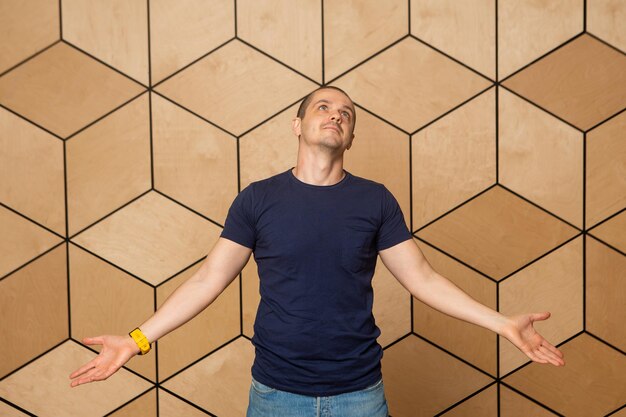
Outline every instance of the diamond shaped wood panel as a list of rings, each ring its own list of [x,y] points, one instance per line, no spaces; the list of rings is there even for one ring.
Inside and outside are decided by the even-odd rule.
[[[347,171],[385,184],[398,200],[406,222],[430,264],[479,301],[506,314],[551,310],[552,317],[536,327],[565,352],[565,368],[530,364],[512,345],[485,329],[447,317],[413,298],[379,261],[373,281],[375,320],[382,332],[384,388],[392,416],[485,416],[624,415],[625,409],[624,271],[626,260],[626,2],[619,0],[389,0],[313,0],[59,1],[26,1],[0,1],[0,415],[241,416],[246,413],[254,348],[250,341],[260,295],[256,263],[253,258],[212,305],[183,327],[160,339],[148,356],[135,358],[106,382],[69,389],[68,374],[95,354],[78,344],[82,337],[102,332],[125,334],[146,319],[179,284],[195,273],[221,231],[233,198],[250,183],[296,166],[297,140],[290,127],[302,97],[326,83],[345,89],[355,102],[357,117],[354,145],[344,157]]]

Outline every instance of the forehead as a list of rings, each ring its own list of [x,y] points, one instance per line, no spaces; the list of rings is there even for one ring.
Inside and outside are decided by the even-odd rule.
[[[322,100],[344,107],[348,107],[354,111],[354,105],[349,97],[348,97],[340,91],[333,89],[326,88],[316,91],[313,95],[310,102],[311,105],[316,103]]]

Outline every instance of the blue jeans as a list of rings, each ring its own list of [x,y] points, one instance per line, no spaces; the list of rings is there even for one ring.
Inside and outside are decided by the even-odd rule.
[[[384,393],[384,388],[382,380],[375,384],[362,390],[332,396],[318,397],[308,396],[286,392],[269,387],[253,379],[251,385],[249,397],[249,404],[246,417],[384,417],[388,417],[388,409]]]

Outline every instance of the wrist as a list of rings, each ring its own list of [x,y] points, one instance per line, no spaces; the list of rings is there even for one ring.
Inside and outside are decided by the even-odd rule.
[[[147,338],[139,328],[136,328],[130,332],[129,335],[135,346],[137,353],[143,355],[147,354],[151,350],[151,346],[149,341]]]

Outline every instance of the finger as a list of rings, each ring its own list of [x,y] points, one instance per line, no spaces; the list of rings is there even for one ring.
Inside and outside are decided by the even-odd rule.
[[[98,372],[98,368],[92,368],[87,372],[76,379],[73,380],[70,385],[73,387],[87,383],[91,382],[95,379],[93,379],[93,375]]]
[[[564,355],[563,354],[560,350],[548,342],[544,340],[541,345],[543,346],[552,352],[556,355],[561,358],[563,358]]]
[[[534,351],[529,349],[525,349],[524,352],[532,361],[540,363],[546,363],[548,362]]]
[[[105,342],[104,341],[102,336],[98,336],[96,337],[86,337],[82,340],[83,344],[90,345],[101,345]]]
[[[552,364],[556,366],[560,366],[564,365],[564,363],[563,359],[558,356],[546,347],[540,345],[539,349],[542,353],[545,358]]]
[[[71,374],[70,374],[69,378],[75,378],[85,373],[94,368],[95,368],[96,364],[96,358],[92,359],[94,360],[89,361],[89,362],[78,369]]]

